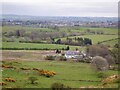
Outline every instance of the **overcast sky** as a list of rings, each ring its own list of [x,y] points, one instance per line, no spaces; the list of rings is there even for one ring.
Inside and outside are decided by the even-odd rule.
[[[117,17],[118,11],[118,1],[120,0],[2,0],[2,1],[0,0],[0,5],[2,5],[1,11],[2,10],[2,14],[10,14],[25,15],[42,16],[85,16],[90,16],[95,17],[93,16],[102,17]],[[0,13],[1,15],[1,12]]]

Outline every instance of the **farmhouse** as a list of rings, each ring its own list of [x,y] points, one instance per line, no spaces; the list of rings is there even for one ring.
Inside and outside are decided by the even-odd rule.
[[[66,51],[65,53],[65,57],[68,59],[72,58],[76,58],[80,56],[80,52],[78,51]]]

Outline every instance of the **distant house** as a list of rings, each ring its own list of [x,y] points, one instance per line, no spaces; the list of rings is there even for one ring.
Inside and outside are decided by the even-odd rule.
[[[65,57],[68,59],[72,58],[76,58],[80,56],[80,55],[79,51],[66,51],[65,53]]]

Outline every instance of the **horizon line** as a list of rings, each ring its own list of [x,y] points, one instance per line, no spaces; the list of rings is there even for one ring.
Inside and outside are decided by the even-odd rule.
[[[103,18],[101,17],[106,18],[118,18],[118,16],[69,16],[65,15],[67,16],[63,15],[59,16],[60,15],[56,15],[52,16],[54,15],[50,16],[44,15],[45,16],[41,15],[43,16],[39,15],[32,15],[20,14],[21,15],[17,14],[0,14],[0,16],[9,15],[24,16],[31,16],[36,17],[34,16],[39,17],[94,17],[92,18],[96,17],[101,18],[99,17]]]

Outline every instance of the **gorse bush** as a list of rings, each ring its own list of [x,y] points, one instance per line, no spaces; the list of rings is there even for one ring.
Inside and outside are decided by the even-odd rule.
[[[110,76],[109,76],[103,79],[102,82],[102,83],[108,85],[106,84],[116,83],[120,83],[120,76],[118,75],[112,75]]]
[[[6,85],[8,84],[4,82],[0,82],[0,85],[4,86],[2,85]]]
[[[56,75],[56,72],[52,71],[44,70],[39,70],[40,75],[44,76],[49,77]]]
[[[10,82],[16,82],[16,80],[12,78],[5,78],[5,81]]]

